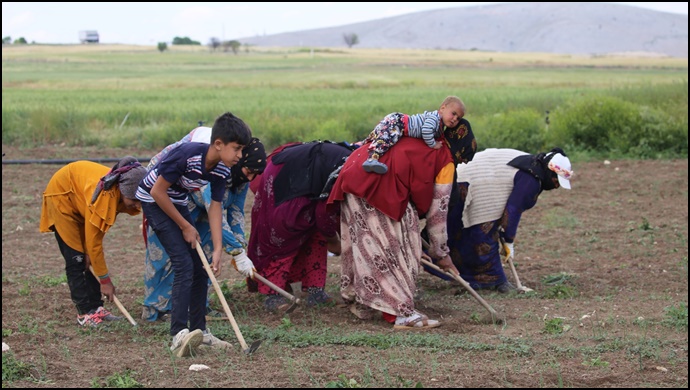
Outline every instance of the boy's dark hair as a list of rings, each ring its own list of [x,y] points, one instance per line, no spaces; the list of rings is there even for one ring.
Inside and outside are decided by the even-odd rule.
[[[230,112],[226,112],[217,118],[212,128],[211,139],[211,143],[214,143],[216,139],[220,139],[225,144],[232,142],[236,142],[241,145],[245,146],[248,145],[251,140],[252,136],[251,128],[241,119]]]

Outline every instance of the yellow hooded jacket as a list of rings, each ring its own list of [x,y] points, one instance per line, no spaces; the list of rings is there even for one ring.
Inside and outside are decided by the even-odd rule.
[[[91,198],[101,178],[109,172],[110,168],[92,161],[76,161],[65,166],[55,173],[49,182],[43,194],[43,201],[39,232],[49,232],[56,231],[68,246],[89,256],[95,273],[100,279],[108,278],[108,271],[103,252],[103,237],[110,227],[114,224],[118,213],[124,212],[130,215],[137,215],[141,211],[127,209],[121,201],[121,194],[118,186],[114,186],[109,190],[103,190],[92,205]]]

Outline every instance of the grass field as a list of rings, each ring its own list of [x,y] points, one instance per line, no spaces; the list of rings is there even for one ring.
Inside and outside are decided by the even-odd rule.
[[[506,387],[659,388],[688,386],[688,258],[687,59],[633,57],[591,57],[451,51],[265,49],[253,48],[238,55],[210,52],[204,47],[173,47],[161,54],[154,47],[93,45],[3,46],[2,134],[4,159],[75,159],[151,155],[190,131],[200,119],[208,123],[228,109],[245,119],[269,148],[287,141],[319,139],[361,140],[387,112],[434,110],[447,94],[462,96],[480,147],[517,147],[530,152],[556,140],[569,152],[575,173],[572,190],[549,191],[540,196],[538,205],[522,217],[516,245],[516,265],[522,283],[536,291],[519,296],[480,291],[484,299],[506,318],[500,325],[481,322],[488,311],[461,288],[421,272],[416,307],[444,325],[428,332],[398,332],[380,318],[359,321],[343,306],[302,307],[285,316],[264,311],[262,297],[247,292],[244,279],[226,263],[219,282],[246,341],[264,340],[260,350],[246,357],[228,320],[209,323],[215,335],[233,343],[231,351],[207,351],[188,359],[176,359],[169,350],[169,323],[142,321],[144,249],[139,217],[120,216],[103,243],[119,299],[139,323],[135,328],[125,321],[95,329],[79,328],[64,274],[64,263],[53,235],[38,233],[42,192],[59,165],[35,164],[2,164],[2,336],[12,350],[3,353],[3,388],[132,387],[174,388],[205,387],[297,388],[310,387]],[[340,258],[329,257],[326,291],[339,299]],[[209,371],[189,371],[190,364],[206,364]],[[244,208],[247,216],[254,202],[251,193]]]
[[[662,117],[672,117],[672,133],[687,132],[687,59],[648,57],[597,57],[538,54],[514,54],[471,51],[350,49],[346,50],[253,48],[238,54],[211,52],[205,47],[172,47],[162,54],[153,47],[112,45],[31,45],[19,46],[3,46],[3,91],[2,114],[3,143],[25,147],[52,144],[83,146],[101,145],[158,149],[178,139],[201,121],[210,123],[222,112],[231,111],[246,120],[269,147],[296,140],[328,139],[353,141],[363,138],[385,114],[395,111],[413,113],[436,109],[446,95],[459,95],[467,104],[467,115],[478,137],[487,140],[480,147],[494,146],[490,142],[507,124],[518,140],[537,130],[543,131],[546,110],[555,116],[574,99],[595,99],[606,96],[658,111]],[[521,141],[500,139],[503,147],[532,148]],[[497,115],[507,116],[509,120],[495,121]]]

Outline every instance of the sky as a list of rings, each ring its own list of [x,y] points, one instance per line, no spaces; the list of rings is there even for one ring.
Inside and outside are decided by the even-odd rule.
[[[79,30],[98,30],[101,43],[110,43],[144,45],[155,45],[159,42],[170,42],[176,37],[186,37],[205,45],[213,38],[228,40],[255,36],[339,26],[434,9],[500,4],[495,2],[379,2],[357,3],[322,2],[315,3],[193,2],[152,3],[146,2],[79,2],[2,2],[2,38],[10,37],[12,41],[23,36],[28,43],[73,44],[79,43]],[[688,2],[631,2],[617,3],[677,14],[688,15]]]

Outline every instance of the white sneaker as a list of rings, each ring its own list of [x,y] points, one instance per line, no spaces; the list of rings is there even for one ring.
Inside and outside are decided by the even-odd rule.
[[[177,357],[186,357],[191,355],[194,351],[202,342],[204,338],[203,333],[199,328],[191,332],[186,328],[177,333],[173,338],[172,344],[170,350],[174,352]]]
[[[219,349],[230,349],[232,346],[232,344],[226,341],[224,341],[216,337],[211,334],[210,329],[203,330],[203,340],[200,345],[202,346]]]

